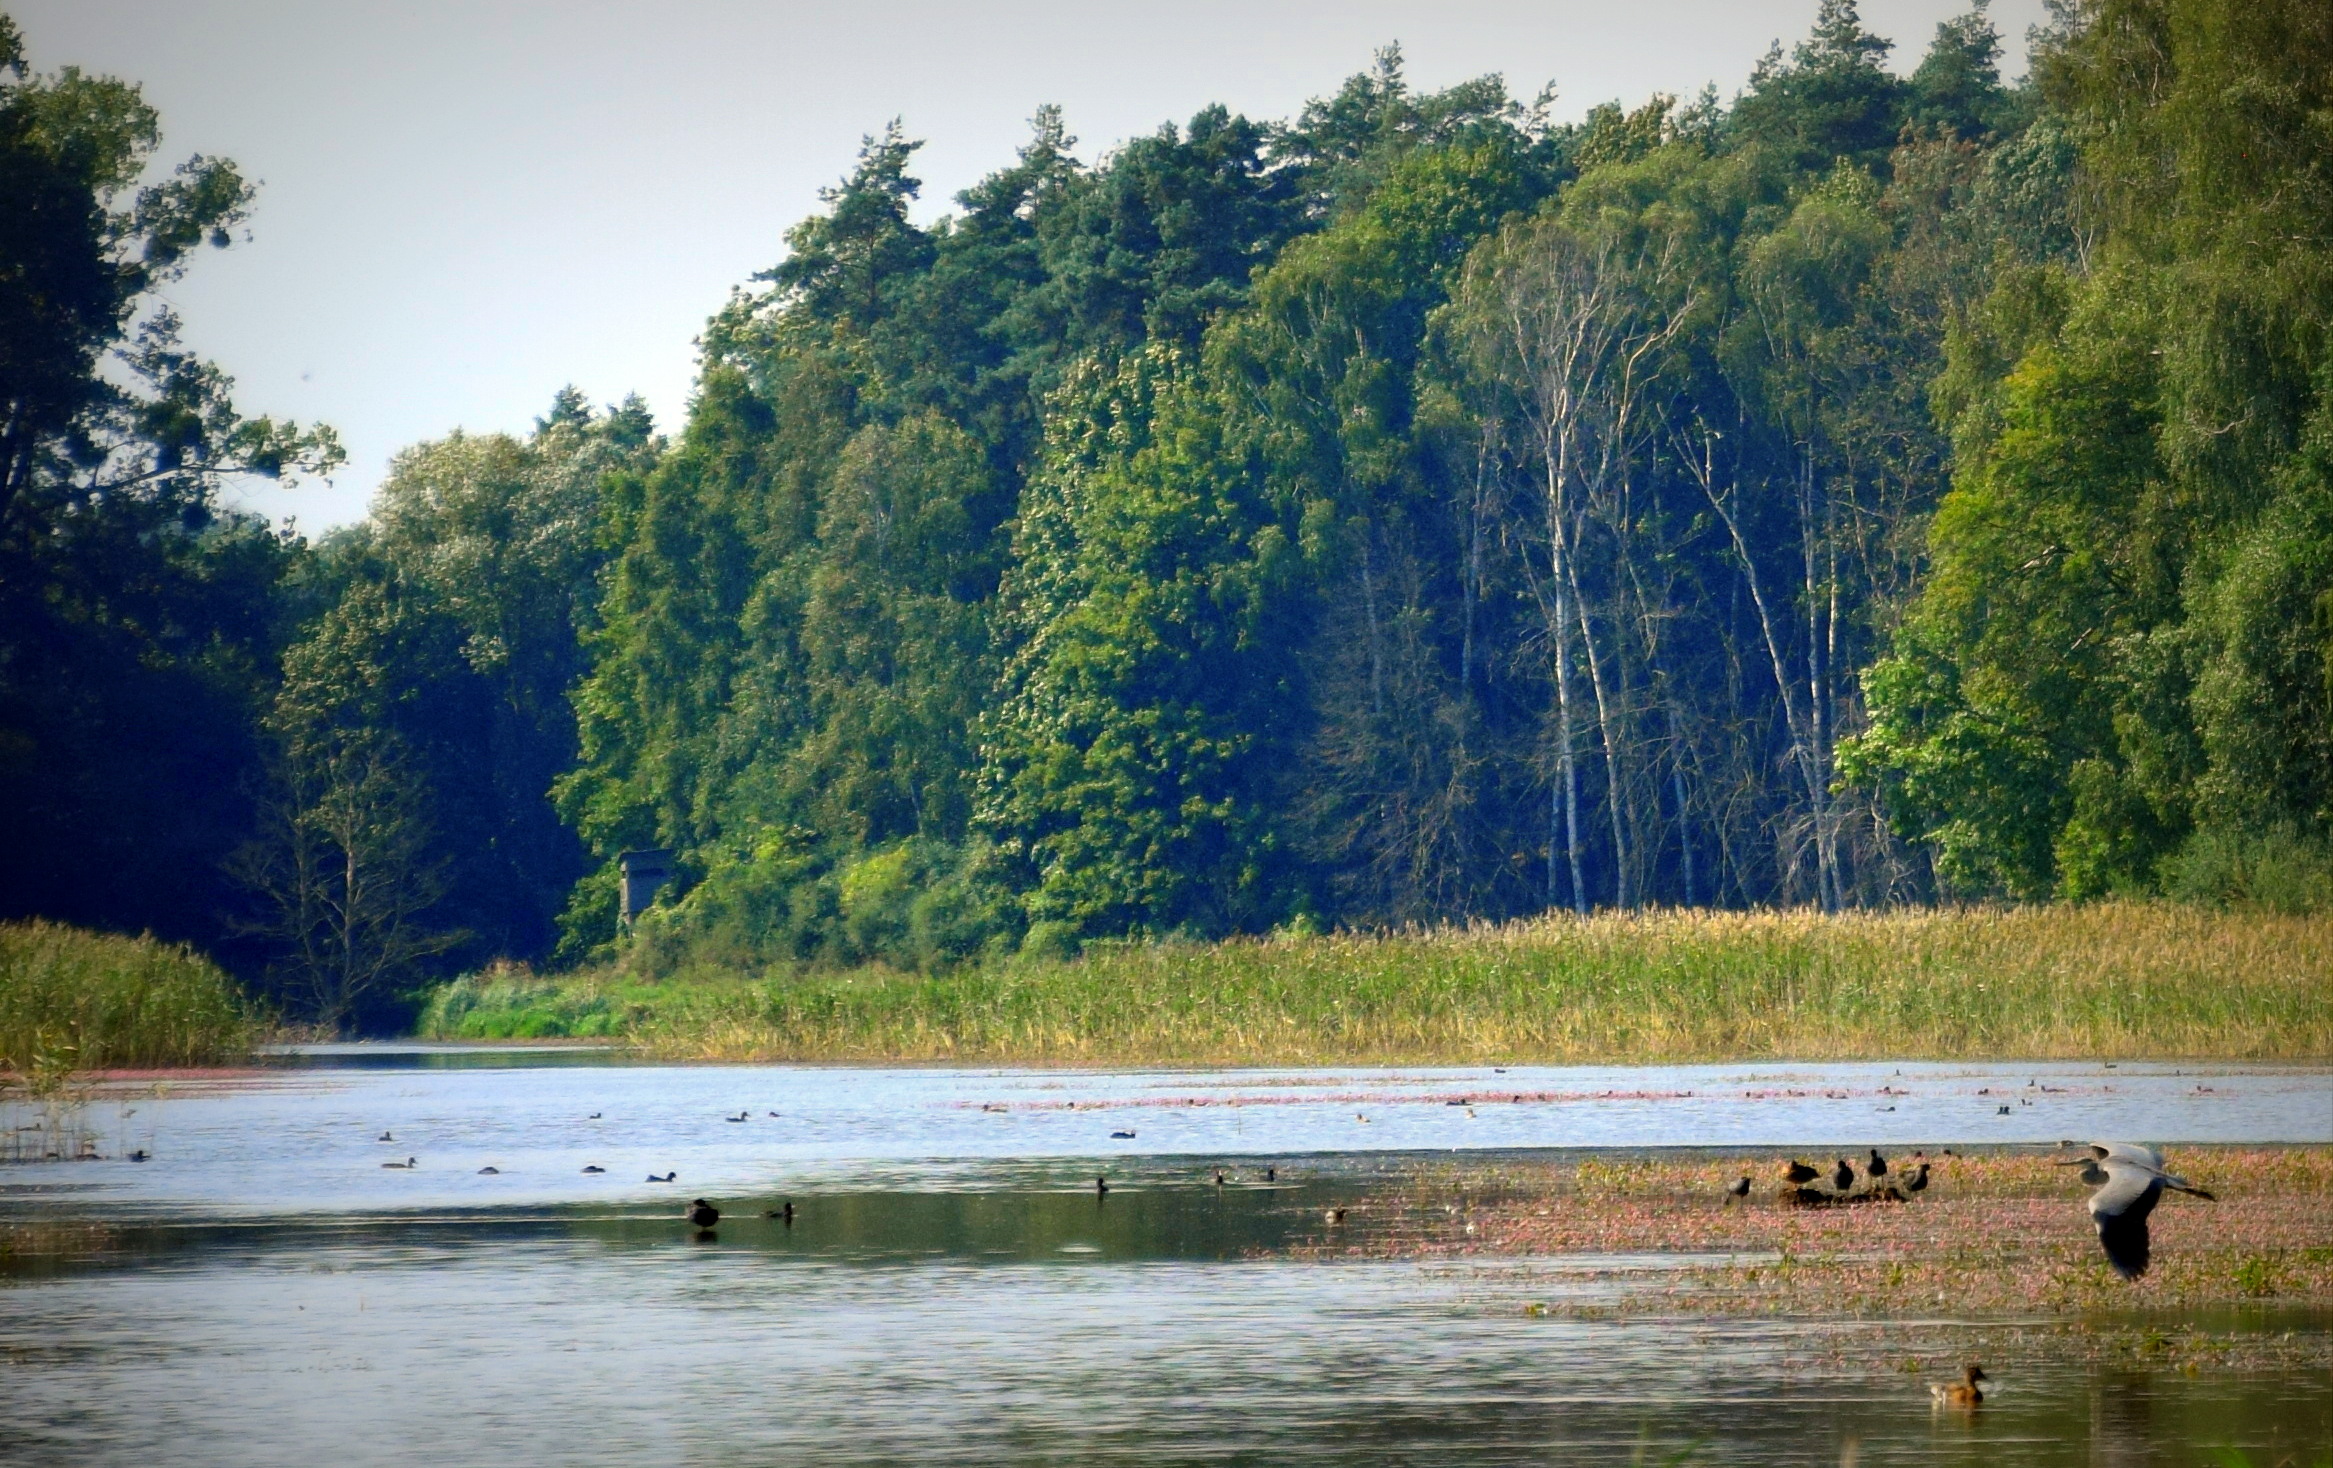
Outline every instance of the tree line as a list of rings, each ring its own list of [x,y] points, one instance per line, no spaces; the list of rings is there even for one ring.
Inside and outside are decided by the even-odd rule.
[[[235,414],[224,378],[180,347],[154,288],[249,209],[250,190],[216,159],[139,187],[159,131],[132,88],[0,57],[0,188],[13,200],[0,280],[0,470],[0,798],[25,816],[3,860],[13,910],[200,939],[327,1019],[362,1018],[423,976],[488,961],[932,966],[1105,940],[1460,921],[1657,904],[1846,906],[2155,893],[2303,906],[2326,901],[2333,814],[2332,20],[2301,0],[2081,0],[2032,36],[2032,76],[2008,85],[1983,6],[1943,24],[1905,75],[1847,0],[1825,0],[1810,36],[1761,60],[1741,95],[1602,106],[1564,125],[1493,77],[1420,93],[1393,51],[1288,122],[1208,110],[1086,160],[1052,108],[1014,159],[920,226],[912,141],[893,124],[708,324],[687,420],[662,436],[637,401],[602,409],[564,391],[527,436],[457,435],[400,454],[366,522],[310,542],[220,509],[227,476],[329,472],[330,433]],[[616,930],[616,855],[670,848],[683,876],[629,934]]]

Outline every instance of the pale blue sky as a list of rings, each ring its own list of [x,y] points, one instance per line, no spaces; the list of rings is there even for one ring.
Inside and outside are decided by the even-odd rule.
[[[599,0],[424,0],[366,5],[308,0],[0,0],[21,26],[37,69],[73,64],[140,82],[165,119],[167,162],[195,152],[230,155],[263,184],[251,242],[205,256],[172,292],[193,343],[237,377],[242,407],[336,424],[351,453],[334,483],[252,493],[249,505],[314,530],[358,518],[395,450],[456,428],[523,431],[570,380],[601,402],[638,390],[668,428],[681,419],[694,371],[693,337],[730,290],[780,255],[782,234],[852,162],[861,136],[898,114],[918,138],[927,215],[1013,155],[1038,104],[1060,103],[1088,161],[1110,144],[1216,101],[1259,118],[1284,118],[1399,40],[1414,86],[1431,89],[1495,70],[1525,99],[1552,79],[1566,119],[1599,102],[1717,86],[1730,97],[1770,42],[1803,36],[1817,0],[1541,0],[1105,3],[603,3]],[[1907,70],[1961,0],[1865,0],[1865,24],[1899,42],[1895,62]],[[2013,76],[2042,0],[1996,0]]]

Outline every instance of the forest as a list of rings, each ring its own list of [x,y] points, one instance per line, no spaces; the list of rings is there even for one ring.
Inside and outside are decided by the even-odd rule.
[[[2161,899],[2303,912],[2333,907],[2333,22],[2321,0],[2063,0],[2014,83],[1982,0],[1900,63],[1848,0],[1823,0],[1811,34],[1762,58],[1740,94],[1606,103],[1567,123],[1493,74],[1436,92],[1410,86],[1397,47],[1289,120],[1215,108],[1096,150],[1042,106],[1019,153],[922,225],[915,139],[891,123],[707,321],[685,422],[563,390],[523,435],[454,433],[400,453],[363,522],[312,539],[226,508],[237,478],[328,476],[342,460],[330,429],[242,414],[227,376],[184,342],[165,288],[254,216],[256,189],[223,158],[163,165],[161,121],[131,82],[33,66],[0,19],[0,913],[193,943],[295,1013],[332,1025],[394,1025],[432,981],[492,966],[927,971],[1111,943],[1440,927],[1558,912]],[[620,931],[618,854],[669,849],[680,877]]]

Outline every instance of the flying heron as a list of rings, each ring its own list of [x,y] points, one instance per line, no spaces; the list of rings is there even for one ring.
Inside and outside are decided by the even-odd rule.
[[[2166,1188],[2216,1202],[2214,1195],[2165,1170],[2163,1155],[2157,1149],[2137,1144],[2092,1142],[2080,1156],[2057,1159],[2060,1165],[2080,1167],[2079,1180],[2095,1189],[2086,1205],[2111,1266],[2125,1279],[2136,1279],[2147,1271],[2150,1254],[2148,1219]]]

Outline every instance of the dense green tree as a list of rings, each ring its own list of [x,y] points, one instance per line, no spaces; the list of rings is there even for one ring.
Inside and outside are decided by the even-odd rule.
[[[2078,247],[2039,269],[2005,269],[1955,345],[1938,401],[1953,418],[1959,462],[1929,539],[1936,567],[1889,656],[1870,675],[1875,722],[1861,755],[1892,784],[1899,822],[1933,842],[1956,887],[2037,895],[2196,888],[2197,871],[2246,868],[2225,854],[2273,837],[2288,861],[2325,862],[2324,646],[2317,617],[2325,559],[2320,431],[2333,294],[2333,257],[2323,242],[2333,203],[2325,120],[2333,84],[2333,25],[2318,6],[2203,0],[2108,0],[2075,8],[2038,60],[2050,100],[2067,116],[2094,194],[2074,200]]]
[[[227,377],[186,349],[161,294],[205,243],[224,246],[248,213],[252,191],[227,161],[197,157],[146,183],[160,140],[159,119],[132,85],[69,68],[44,76],[28,70],[15,25],[0,16],[0,808],[9,812],[9,838],[0,857],[0,911],[211,940],[231,891],[218,866],[253,818],[247,780],[260,761],[257,716],[267,703],[276,652],[300,609],[298,544],[221,507],[221,489],[236,476],[327,472],[339,457],[330,433],[238,414]]]

